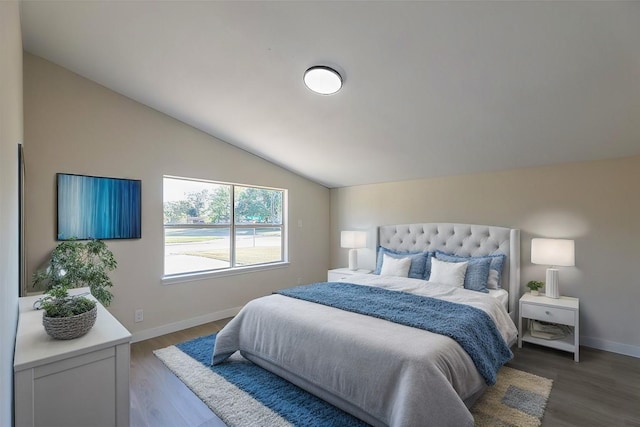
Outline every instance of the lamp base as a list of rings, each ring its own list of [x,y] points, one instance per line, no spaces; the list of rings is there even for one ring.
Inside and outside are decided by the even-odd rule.
[[[354,271],[358,270],[357,261],[357,249],[350,249],[349,252],[349,267],[348,265],[349,270]]]
[[[556,298],[556,299],[560,297],[559,288],[559,269],[549,268],[546,270],[546,274],[545,295],[551,298]]]

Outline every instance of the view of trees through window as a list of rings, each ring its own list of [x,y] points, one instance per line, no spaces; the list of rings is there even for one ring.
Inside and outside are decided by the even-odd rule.
[[[284,198],[284,190],[237,185],[168,177],[164,177],[165,274],[166,275],[189,273],[284,261],[284,225],[283,220]]]

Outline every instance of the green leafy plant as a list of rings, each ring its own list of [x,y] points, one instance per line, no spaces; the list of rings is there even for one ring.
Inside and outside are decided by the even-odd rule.
[[[67,317],[83,313],[92,309],[96,305],[93,301],[81,295],[77,296],[69,296],[68,289],[88,286],[92,295],[105,306],[109,305],[112,299],[112,295],[109,289],[113,284],[108,275],[109,272],[115,270],[117,263],[113,254],[102,240],[95,240],[83,242],[73,240],[68,240],[59,244],[52,252],[47,268],[36,272],[33,277],[33,286],[46,287],[45,297],[41,300],[40,305],[48,317]]]
[[[538,290],[544,286],[544,283],[540,281],[539,281],[531,280],[533,281],[529,281],[526,286],[531,290],[534,291]]]

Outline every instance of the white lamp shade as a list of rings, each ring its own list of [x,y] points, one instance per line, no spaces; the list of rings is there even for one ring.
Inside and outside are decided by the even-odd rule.
[[[363,231],[341,231],[341,248],[347,248],[352,249],[365,248],[367,243],[367,233]]]
[[[531,245],[531,263],[536,264],[555,266],[575,266],[575,244],[574,240],[558,239],[534,238]]]

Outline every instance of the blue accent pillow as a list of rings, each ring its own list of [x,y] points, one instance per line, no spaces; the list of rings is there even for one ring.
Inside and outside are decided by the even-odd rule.
[[[411,264],[408,275],[408,278],[425,279],[425,273],[427,276],[430,272],[430,258],[433,254],[430,252],[421,252],[397,251],[380,246],[379,245],[378,250],[376,269],[373,273],[379,275],[382,267],[383,259],[384,254],[397,259],[400,258],[411,257]]]
[[[428,280],[430,279],[431,271],[431,263],[432,257],[436,256],[435,255],[435,252],[427,252],[427,256],[424,275],[424,280]]]
[[[465,257],[448,254],[440,251],[436,251],[436,259],[448,262],[468,262],[468,264],[464,281],[464,288],[467,289],[481,292],[488,293],[487,284],[491,262],[491,258],[487,257]]]
[[[498,275],[497,280],[498,288],[501,288],[501,279],[505,261],[506,261],[506,254],[496,254],[494,255],[487,255],[491,258],[490,269],[498,271]]]
[[[498,288],[501,288],[501,279],[505,261],[506,261],[506,254],[495,254],[482,256],[472,257],[468,257],[460,256],[448,253],[436,249],[435,255],[438,259],[438,254],[443,255],[452,256],[461,258],[465,261],[470,258],[490,258],[490,270],[496,270],[498,274],[497,278]]]

